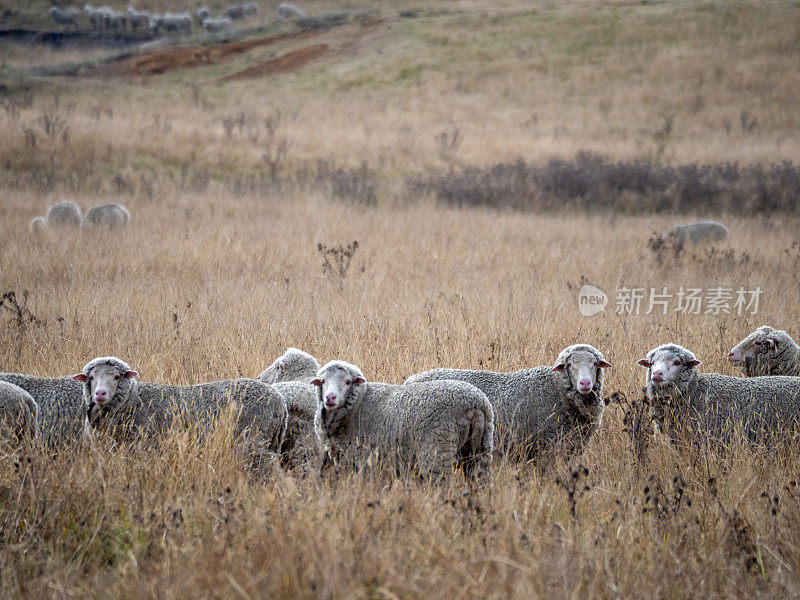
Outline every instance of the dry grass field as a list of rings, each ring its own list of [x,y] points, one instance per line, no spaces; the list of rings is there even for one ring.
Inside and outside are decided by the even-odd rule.
[[[760,324],[770,324],[800,336],[800,221],[786,198],[761,215],[775,193],[791,196],[799,160],[800,8],[796,3],[455,2],[426,5],[415,17],[401,18],[395,3],[334,3],[309,3],[310,14],[369,10],[369,17],[302,37],[291,37],[210,63],[147,75],[87,65],[119,50],[45,48],[0,40],[0,293],[15,292],[0,305],[0,370],[55,376],[76,373],[94,356],[119,355],[145,380],[183,384],[257,374],[291,345],[326,361],[338,357],[360,365],[369,380],[396,382],[435,365],[510,370],[551,363],[563,346],[580,341],[596,345],[611,363],[605,388],[638,402],[645,373],[635,362],[654,346],[673,340],[695,351],[705,371],[738,374],[724,359],[729,348]],[[543,465],[496,461],[491,490],[472,493],[457,479],[446,490],[407,481],[345,475],[333,481],[276,471],[264,480],[253,477],[226,443],[231,434],[224,422],[209,437],[176,430],[160,447],[114,446],[105,439],[51,454],[8,450],[0,454],[0,596],[10,598],[727,598],[800,596],[800,437],[790,431],[781,448],[753,447],[735,439],[725,451],[688,440],[676,446],[657,436],[637,455],[620,404],[610,405],[600,432],[576,460]],[[545,167],[554,157],[571,161],[584,150],[623,164],[716,166],[734,162],[744,171],[789,161],[780,175],[720,192],[720,204],[680,204],[681,215],[653,206],[632,187],[571,201],[534,188],[546,210],[505,210],[506,202],[462,208],[408,182],[516,160]],[[123,202],[133,214],[130,228],[109,232],[28,232],[28,222],[61,197],[73,197],[83,208],[109,201]],[[732,230],[726,243],[658,256],[647,247],[652,234],[696,217],[718,217]],[[761,290],[757,314],[685,314],[674,310],[681,288]],[[328,44],[330,52],[292,72],[227,82],[221,78],[313,44]],[[578,310],[578,289],[588,282],[609,295],[607,310],[587,319]],[[42,18],[47,4],[0,2],[9,24]],[[272,24],[273,3],[262,2],[254,37],[294,32],[291,23]],[[615,314],[617,294],[623,287],[647,290],[639,314]],[[31,68],[86,62],[81,75],[42,77]],[[667,311],[647,311],[650,288],[672,294]],[[359,242],[349,265],[319,251]],[[166,3],[140,1],[141,7],[165,10]]]

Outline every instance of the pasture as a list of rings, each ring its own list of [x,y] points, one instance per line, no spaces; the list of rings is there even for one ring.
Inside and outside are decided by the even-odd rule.
[[[725,451],[688,439],[677,446],[641,430],[638,420],[645,371],[635,363],[656,345],[673,341],[692,349],[707,372],[739,374],[725,359],[729,349],[762,323],[800,335],[800,242],[798,214],[800,5],[790,2],[448,2],[413,5],[318,1],[302,6],[311,15],[348,14],[342,23],[309,30],[275,19],[277,3],[259,2],[260,12],[227,42],[195,36],[191,52],[164,47],[133,56],[96,44],[59,48],[2,38],[0,45],[0,370],[55,376],[77,373],[92,357],[116,354],[148,381],[182,384],[257,375],[290,345],[326,360],[341,358],[360,365],[368,380],[400,383],[413,373],[440,366],[507,371],[552,363],[563,346],[582,341],[598,347],[613,366],[606,374],[605,391],[627,399],[609,404],[602,427],[581,456],[545,465],[496,460],[491,489],[472,493],[457,479],[446,490],[410,481],[346,474],[333,481],[276,470],[265,480],[253,477],[225,443],[232,431],[224,421],[207,437],[177,431],[159,447],[115,445],[106,439],[51,454],[3,450],[0,459],[0,597],[224,598],[797,597],[800,592],[800,438],[790,431],[779,450],[733,441]],[[60,198],[72,198],[84,209],[113,200],[131,210],[131,226],[106,232],[28,230],[28,222]],[[718,218],[731,229],[727,241],[674,253],[648,248],[654,233],[697,218]],[[47,3],[0,2],[1,26],[46,26]],[[606,310],[583,317],[578,292],[587,283],[608,295]],[[732,290],[727,310],[707,311],[709,296],[717,289]],[[699,312],[675,310],[688,289],[702,290]],[[167,11],[167,0],[151,0],[136,8]],[[640,307],[623,300],[641,289]],[[746,305],[735,305],[737,289],[748,295]],[[655,291],[665,303],[649,305]]]

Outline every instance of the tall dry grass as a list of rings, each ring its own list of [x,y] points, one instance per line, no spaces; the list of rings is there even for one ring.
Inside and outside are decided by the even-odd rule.
[[[183,383],[257,374],[290,344],[304,348],[323,360],[342,357],[360,365],[369,379],[398,382],[417,371],[440,365],[507,370],[552,362],[562,346],[582,340],[600,347],[612,364],[606,388],[636,399],[645,378],[635,361],[657,344],[674,340],[696,351],[706,370],[734,374],[723,353],[756,326],[768,322],[796,334],[798,256],[795,220],[730,220],[731,237],[720,252],[698,251],[659,266],[646,244],[651,231],[667,228],[671,219],[573,215],[536,216],[480,210],[463,211],[426,206],[364,208],[314,197],[238,197],[217,189],[195,196],[164,186],[153,200],[125,198],[134,218],[130,229],[108,235],[27,233],[27,218],[44,210],[46,201],[29,193],[9,191],[0,207],[0,290],[10,290],[44,324],[18,323],[8,311],[0,312],[2,369],[52,375],[75,373],[94,355],[116,354],[130,363],[144,380]],[[229,449],[224,425],[207,440],[176,431],[161,448],[113,447],[102,439],[93,446],[25,460],[6,452],[0,462],[2,596],[11,597],[443,597],[528,597],[795,596],[798,592],[800,501],[797,490],[798,439],[790,439],[780,452],[736,442],[726,453],[701,445],[676,448],[658,438],[637,466],[619,407],[610,407],[601,431],[573,465],[495,464],[492,494],[465,495],[459,482],[444,492],[404,481],[370,480],[352,474],[331,482],[276,472],[265,480],[254,479]],[[617,287],[721,287],[763,288],[758,315],[614,315],[613,294]],[[360,242],[346,276],[324,275],[318,244],[344,244]],[[590,320],[579,315],[576,296],[582,277],[612,294],[612,306]]]

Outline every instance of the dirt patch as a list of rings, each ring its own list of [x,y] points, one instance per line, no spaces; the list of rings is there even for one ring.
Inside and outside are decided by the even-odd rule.
[[[312,61],[330,52],[330,46],[327,44],[318,44],[290,51],[282,55],[259,63],[253,66],[222,78],[223,81],[229,81],[292,72],[302,67]]]
[[[90,76],[101,75],[108,76],[143,75],[154,75],[176,70],[218,63],[229,57],[245,53],[255,48],[274,44],[288,40],[304,39],[319,35],[319,31],[305,31],[301,32],[281,34],[261,39],[241,42],[227,43],[205,46],[196,46],[156,50],[123,59],[119,61],[100,66],[85,73]]]

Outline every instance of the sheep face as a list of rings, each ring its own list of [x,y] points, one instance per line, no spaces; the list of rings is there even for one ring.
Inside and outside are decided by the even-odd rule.
[[[646,359],[641,359],[638,364],[648,369],[647,376],[647,383],[648,389],[662,390],[677,386],[690,380],[696,374],[697,366],[702,363],[689,351],[675,344],[668,344],[649,351]]]
[[[351,400],[351,396],[357,387],[366,383],[364,376],[358,368],[340,361],[334,361],[324,366],[318,373],[316,378],[310,383],[319,387],[318,401],[326,412],[332,412],[348,404]]]
[[[612,367],[609,363],[588,350],[576,350],[566,354],[562,353],[552,370],[563,373],[569,377],[571,388],[576,390],[579,394],[586,396],[592,393],[598,381],[598,375],[602,376],[601,369]]]
[[[84,382],[84,400],[89,408],[95,405],[101,408],[108,406],[112,409],[115,404],[121,401],[117,394],[118,390],[123,383],[135,377],[138,373],[128,368],[124,363],[101,362],[96,364],[89,363],[82,373],[75,375],[72,379]]]
[[[757,372],[769,373],[769,360],[781,353],[785,344],[781,344],[783,332],[768,326],[762,326],[748,336],[730,351],[727,358],[734,366],[747,367],[748,371],[752,369]]]

